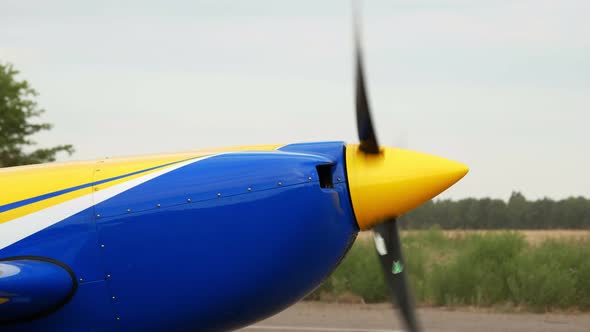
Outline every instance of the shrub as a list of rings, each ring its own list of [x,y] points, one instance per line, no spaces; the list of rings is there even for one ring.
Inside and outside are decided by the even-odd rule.
[[[546,241],[537,246],[530,246],[521,234],[512,232],[475,234],[449,239],[438,227],[427,231],[402,234],[406,268],[417,304],[487,306],[509,303],[539,311],[557,308],[569,308],[590,309],[590,241]],[[379,260],[371,240],[358,240],[336,271],[308,298],[317,300],[322,292],[336,296],[351,292],[360,296],[367,302],[389,301],[389,290],[385,284]]]

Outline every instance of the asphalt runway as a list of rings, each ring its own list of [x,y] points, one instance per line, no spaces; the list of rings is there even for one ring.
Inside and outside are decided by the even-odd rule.
[[[402,332],[402,326],[397,316],[387,304],[366,305],[358,304],[333,304],[302,302],[268,319],[238,331],[243,332]],[[503,331],[542,332],[565,331],[590,332],[590,314],[546,314],[486,312],[482,310],[459,309],[455,310],[432,308],[422,308],[417,311],[425,331],[439,332],[456,331]]]

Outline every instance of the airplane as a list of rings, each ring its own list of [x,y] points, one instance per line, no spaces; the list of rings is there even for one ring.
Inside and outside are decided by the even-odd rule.
[[[399,233],[395,218],[431,199],[461,179],[469,170],[464,164],[428,154],[379,145],[370,114],[358,29],[355,24],[356,113],[359,144],[320,142],[218,148],[177,153],[24,166],[0,169],[0,330],[5,331],[226,331],[247,326],[277,313],[295,303],[319,286],[340,263],[354,242],[359,231],[374,230],[375,243],[394,302],[399,306],[404,323],[409,331],[419,331],[403,262]]]

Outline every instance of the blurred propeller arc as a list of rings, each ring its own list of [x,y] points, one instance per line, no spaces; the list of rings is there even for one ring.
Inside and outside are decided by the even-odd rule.
[[[399,232],[397,225],[397,220],[394,218],[383,223],[376,225],[373,230],[375,243],[386,282],[390,288],[392,293],[392,302],[398,306],[405,324],[409,331],[420,331],[416,317],[414,303],[409,284],[403,257]]]
[[[379,154],[379,147],[376,136],[371,117],[367,89],[366,89],[362,49],[360,31],[360,19],[358,15],[358,9],[354,7],[354,27],[355,67],[355,96],[356,108],[357,130],[360,143],[359,150],[367,154]]]
[[[393,303],[398,305],[403,320],[408,330],[412,332],[420,331],[415,312],[414,303],[409,287],[403,258],[397,220],[393,218],[377,225],[373,228],[376,247],[384,273],[385,279],[391,290]],[[361,43],[359,12],[353,1],[355,58],[355,92],[357,127],[360,144],[359,152],[379,158],[380,150],[371,118],[363,61],[363,55]]]

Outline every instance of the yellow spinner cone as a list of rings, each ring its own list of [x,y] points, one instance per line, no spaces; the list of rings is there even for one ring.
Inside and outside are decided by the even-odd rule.
[[[443,158],[427,154],[402,149],[382,147],[379,155],[368,155],[360,151],[357,145],[346,145],[346,164],[349,188],[352,204],[358,225],[361,230],[366,230],[387,219],[401,215],[431,199],[457,182],[468,172],[468,168],[463,164]]]

